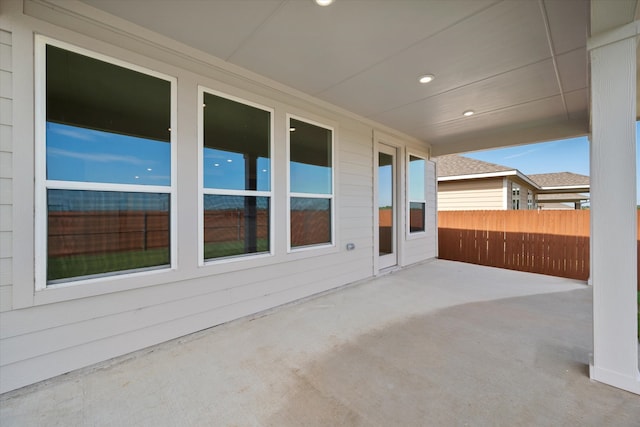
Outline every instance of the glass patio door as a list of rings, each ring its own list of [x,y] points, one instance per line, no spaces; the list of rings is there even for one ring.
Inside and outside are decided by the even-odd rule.
[[[379,261],[378,265],[380,270],[397,265],[397,229],[396,225],[397,219],[396,194],[396,151],[394,148],[380,144],[378,151],[378,190],[378,235]]]

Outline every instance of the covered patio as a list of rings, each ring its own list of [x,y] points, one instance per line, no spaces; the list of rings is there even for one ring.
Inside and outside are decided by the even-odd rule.
[[[640,0],[596,0],[338,1],[326,8],[312,1],[281,0],[168,2],[89,0],[3,0],[0,6],[0,382],[3,424],[148,424],[295,425],[308,423],[405,425],[459,421],[490,424],[564,423],[629,424],[638,420],[639,393],[636,286],[636,133],[639,79]],[[586,135],[590,139],[591,253],[590,288],[580,283],[437,261],[436,156]],[[118,245],[83,237],[55,222],[72,214],[101,220],[100,232]],[[236,230],[212,231],[211,222],[236,212]],[[295,302],[337,289],[341,291],[304,302]],[[380,213],[389,208],[390,229]],[[239,121],[228,120],[232,105]],[[323,231],[310,239],[308,229]]]
[[[607,425],[626,426],[637,425],[640,415],[637,395],[588,379],[588,354],[592,348],[592,288],[573,280],[438,260],[424,263],[213,328],[2,395],[1,414],[2,426],[43,425],[179,425],[306,426],[321,425]]]

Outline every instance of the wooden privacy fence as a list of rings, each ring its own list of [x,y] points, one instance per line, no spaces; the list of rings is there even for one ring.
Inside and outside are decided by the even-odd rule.
[[[438,213],[439,237],[439,258],[503,268],[586,280],[589,275],[589,211],[446,211]]]
[[[590,210],[573,210],[569,211],[438,211],[439,258],[516,270],[584,280],[589,278],[589,233]]]

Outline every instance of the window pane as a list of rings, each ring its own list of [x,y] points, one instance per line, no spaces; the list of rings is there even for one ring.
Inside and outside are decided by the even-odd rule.
[[[379,225],[378,229],[379,239],[379,255],[392,254],[394,251],[394,219],[393,215],[394,211],[393,207],[394,201],[394,156],[379,151],[378,156],[378,204],[379,214],[378,221]]]
[[[204,258],[208,259],[225,257],[264,252],[269,252],[269,197],[210,195],[204,195]]]
[[[332,131],[328,129],[290,118],[290,178],[291,192],[298,193],[332,194]]]
[[[423,202],[425,199],[425,170],[426,162],[424,159],[410,155],[409,158],[409,197],[410,201],[409,224],[410,232],[421,232],[425,230],[425,203]]]
[[[171,182],[170,159],[171,153],[169,143],[152,140],[49,122],[47,126],[47,178],[51,180],[129,184],[170,186]]]
[[[299,198],[295,197],[291,199],[291,246],[293,247],[331,243],[331,199],[305,198]]]
[[[54,281],[59,279],[78,278],[112,272],[164,266],[168,266],[170,262],[169,194],[70,190],[57,190],[49,189],[47,193],[48,217],[48,248],[47,281]]]
[[[410,156],[409,160],[409,196],[410,200],[425,200],[425,160],[414,156]]]
[[[270,191],[270,129],[271,123],[270,112],[214,95],[204,93],[204,154],[203,159],[204,187],[220,189]]]
[[[171,82],[49,45],[46,48],[46,121],[47,179],[73,181],[160,185],[170,185],[170,166]]]
[[[410,232],[420,232],[425,231],[425,203],[421,202],[410,202]]]

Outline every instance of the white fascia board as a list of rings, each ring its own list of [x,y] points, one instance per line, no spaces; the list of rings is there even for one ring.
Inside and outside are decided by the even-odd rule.
[[[511,170],[509,171],[505,171],[485,173],[474,174],[458,175],[442,177],[438,177],[438,181],[446,181],[463,180],[474,179],[487,178],[509,176],[513,176],[517,175],[517,170]]]

